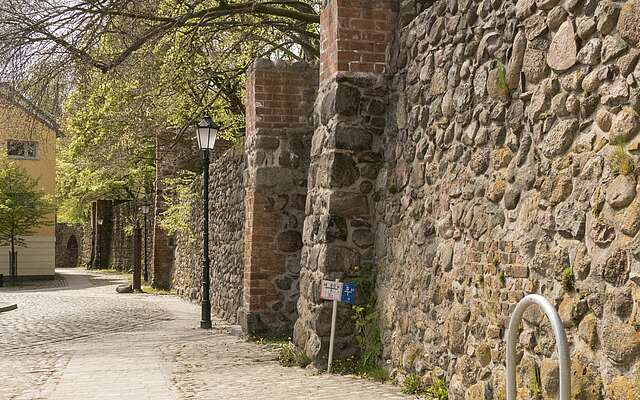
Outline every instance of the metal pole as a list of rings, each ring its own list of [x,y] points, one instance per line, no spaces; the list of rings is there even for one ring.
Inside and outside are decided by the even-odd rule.
[[[569,400],[571,383],[569,349],[563,324],[555,308],[543,297],[539,295],[532,294],[525,297],[518,303],[514,311],[510,320],[507,336],[507,352],[506,356],[507,366],[507,400],[516,400],[516,363],[515,354],[519,333],[518,329],[525,311],[531,305],[536,304],[540,307],[550,321],[554,334],[556,340],[560,367],[559,373],[560,377],[560,400]]]
[[[209,247],[209,162],[209,149],[203,150],[203,176],[202,180],[203,184],[203,238],[202,279],[202,312],[201,329],[212,329],[210,295],[210,270]]]
[[[329,346],[328,365],[327,371],[330,372],[333,359],[334,340],[335,334],[337,312],[338,300],[333,300],[332,318],[331,325],[330,342]],[[340,282],[336,278],[336,283]]]
[[[144,282],[148,282],[148,270],[147,251],[147,241],[148,237],[147,230],[147,217],[148,209],[146,214],[145,212],[144,215]]]

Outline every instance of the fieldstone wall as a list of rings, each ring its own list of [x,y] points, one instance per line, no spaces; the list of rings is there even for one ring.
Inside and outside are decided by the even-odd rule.
[[[476,0],[403,1],[402,16],[388,60],[389,107],[384,142],[384,164],[375,186],[376,216],[375,261],[379,269],[379,311],[385,357],[396,370],[423,374],[427,383],[434,375],[446,378],[450,399],[504,399],[505,330],[515,303],[528,293],[541,293],[559,309],[569,336],[572,355],[572,399],[640,399],[640,335],[639,331],[640,223],[637,170],[640,126],[640,1]],[[527,312],[519,343],[519,385],[521,398],[537,395],[555,399],[558,387],[555,345],[547,320],[537,309]]]
[[[385,53],[394,29],[398,2],[386,0],[361,1],[333,0],[328,2],[321,15],[321,60],[320,71],[321,87],[314,108],[315,128],[312,143],[301,264],[299,316],[294,328],[294,340],[320,368],[327,364],[332,308],[331,303],[319,298],[321,280],[347,280],[364,273],[375,274],[374,251],[374,190],[383,159],[383,135],[386,124],[386,100],[387,86],[382,74],[385,68]],[[338,317],[335,352],[337,358],[351,356],[356,350],[350,306],[341,304]]]
[[[56,224],[55,228],[56,242],[56,247],[55,268],[71,268],[78,267],[80,264],[83,251],[83,239],[84,233],[82,227],[68,224]]]
[[[124,202],[114,202],[112,214],[112,230],[110,234],[111,240],[109,262],[109,268],[121,271],[127,271],[133,268],[133,242],[134,238],[133,231],[136,224],[143,228],[144,217],[140,210],[141,203],[133,201],[128,201]]]
[[[217,158],[213,158],[209,171],[210,177],[210,226],[209,239],[211,266],[210,274],[212,314],[233,323],[237,323],[237,314],[242,305],[244,267],[243,260],[244,245],[243,240],[243,226],[245,217],[243,175],[245,167],[243,155],[232,149]],[[173,271],[173,287],[177,294],[190,300],[200,302],[202,297],[202,184],[199,178],[193,185],[193,190],[196,195],[192,204],[189,222],[191,229],[187,232],[178,232],[176,239],[175,264]]]
[[[302,245],[302,235],[313,122],[311,118],[314,100],[317,93],[318,71],[316,66],[305,63],[274,63],[269,60],[256,60],[248,72],[246,109],[247,129],[245,146],[246,166],[244,177],[246,218],[244,228],[244,299],[239,321],[247,334],[290,334],[298,315],[296,307],[299,295],[300,258]]]

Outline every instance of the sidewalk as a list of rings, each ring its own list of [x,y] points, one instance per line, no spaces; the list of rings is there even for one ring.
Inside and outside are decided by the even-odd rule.
[[[292,400],[303,399],[406,399],[411,397],[401,395],[398,387],[378,384],[370,381],[326,374],[317,375],[305,369],[281,367],[276,360],[277,355],[267,348],[229,334],[230,326],[222,321],[214,321],[214,330],[206,331],[199,328],[199,307],[172,296],[138,295],[117,295],[114,288],[123,281],[114,275],[92,276],[91,270],[63,272],[67,287],[17,293],[0,293],[0,301],[7,301],[7,297],[19,296],[21,304],[18,310],[0,316],[0,353],[8,356],[0,358],[0,369],[9,374],[0,388],[0,399],[45,399],[60,400],[125,399],[129,398],[157,400],[186,399],[249,399],[253,400],[272,399]]]

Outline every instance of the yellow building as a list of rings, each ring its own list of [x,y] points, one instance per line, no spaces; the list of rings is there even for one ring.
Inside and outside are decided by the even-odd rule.
[[[56,123],[36,107],[27,99],[4,84],[0,83],[0,150],[11,160],[15,162],[33,176],[38,178],[44,192],[51,195],[55,195],[56,158],[55,154],[56,138],[60,131]],[[27,246],[18,248],[18,277],[53,277],[55,273],[55,229],[53,224],[39,227],[33,236],[24,238]],[[9,275],[9,247],[0,247],[0,274]]]

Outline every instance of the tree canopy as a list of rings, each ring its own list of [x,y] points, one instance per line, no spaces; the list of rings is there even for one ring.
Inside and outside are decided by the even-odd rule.
[[[244,132],[244,73],[252,60],[261,57],[295,60],[313,60],[319,56],[319,0],[6,0],[0,3],[0,80],[8,81],[37,101],[39,106],[59,118],[65,134],[59,143],[58,174],[59,215],[62,221],[79,222],[88,202],[99,198],[134,199],[144,195],[154,178],[155,140],[158,135],[176,143],[192,135],[191,128],[207,109],[224,128],[222,134],[228,139],[240,138]]]

